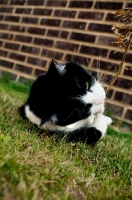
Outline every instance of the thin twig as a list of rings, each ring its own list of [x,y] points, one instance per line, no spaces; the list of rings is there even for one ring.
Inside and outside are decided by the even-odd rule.
[[[122,9],[120,10],[115,12],[115,15],[120,16],[120,18],[118,22],[119,23],[120,23],[122,19],[123,23],[122,25],[118,25],[116,22],[115,26],[114,24],[112,30],[114,31],[118,38],[117,37],[117,41],[113,42],[117,44],[120,46],[120,47],[125,49],[125,50],[122,57],[121,62],[114,78],[108,87],[106,91],[106,95],[107,94],[117,79],[122,70],[123,66],[124,63],[127,55],[127,52],[131,44],[132,36],[132,13],[131,9],[130,9],[126,11]],[[125,26],[124,24],[125,22]]]
[[[124,53],[122,57],[122,59],[117,72],[116,73],[115,77],[114,78],[110,84],[106,91],[106,94],[109,92],[112,86],[112,84],[113,86],[118,77],[121,72],[121,71],[123,67],[123,65],[125,61],[128,49],[129,49],[131,43],[132,35],[130,35],[129,41],[125,49]]]

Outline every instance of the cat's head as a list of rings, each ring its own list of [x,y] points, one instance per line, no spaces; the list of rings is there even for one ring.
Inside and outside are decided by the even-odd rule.
[[[88,71],[78,64],[73,62],[67,63],[63,65],[59,63],[58,63],[54,60],[53,59],[49,70],[47,74],[48,74],[50,78],[51,74],[54,74],[54,81],[57,82],[57,87],[56,89],[63,95],[80,99],[85,103],[87,104],[91,103],[92,104],[103,104],[106,96],[104,89],[101,84],[97,81],[96,80]]]

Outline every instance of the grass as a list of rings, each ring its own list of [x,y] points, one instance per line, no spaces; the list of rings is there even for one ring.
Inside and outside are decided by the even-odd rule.
[[[27,97],[29,90],[28,84],[24,85],[12,82],[6,78],[0,79],[0,199],[5,200],[51,200],[123,200],[132,199],[132,133],[120,133],[115,131],[109,127],[106,137],[103,139],[93,148],[81,143],[66,143],[65,141],[57,140],[54,136],[49,137],[45,134],[38,136],[39,130],[36,129],[28,122],[23,121],[20,117],[17,111],[18,107],[22,104]]]

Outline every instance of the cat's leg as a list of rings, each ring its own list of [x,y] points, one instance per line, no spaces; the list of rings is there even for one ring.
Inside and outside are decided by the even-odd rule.
[[[88,122],[88,126],[85,126],[77,129],[68,133],[67,135],[68,141],[72,142],[73,141],[77,142],[79,141],[87,144],[92,145],[96,144],[99,139],[100,139],[105,135],[107,128],[108,125],[112,122],[111,118],[105,116],[101,114],[99,114],[96,118],[93,123],[89,125],[89,123]]]
[[[102,137],[101,135],[102,138],[105,134],[107,129],[107,126],[111,124],[112,123],[112,119],[111,118],[106,116],[102,114],[101,114],[97,115],[97,116],[94,122],[94,123],[91,124],[90,127],[95,129],[101,132],[102,133]]]
[[[110,125],[112,123],[112,119],[110,117],[106,116],[104,116],[106,121],[107,125]]]

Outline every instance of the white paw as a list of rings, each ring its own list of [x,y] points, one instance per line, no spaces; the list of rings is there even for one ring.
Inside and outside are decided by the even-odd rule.
[[[107,124],[106,119],[104,115],[100,114],[101,115],[98,115],[93,124],[90,125],[90,127],[94,127],[102,133],[102,138],[105,134],[107,129]]]
[[[94,117],[95,119],[94,115],[90,115],[88,118],[88,123],[90,124],[94,123]]]
[[[112,123],[112,119],[110,117],[106,116],[104,116],[106,121],[107,125],[110,125]]]

